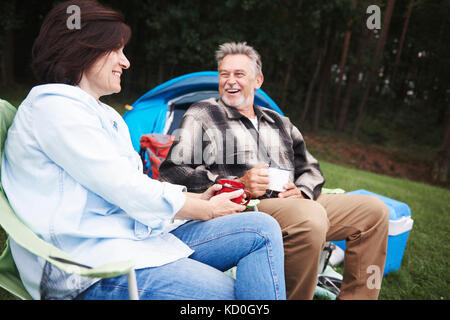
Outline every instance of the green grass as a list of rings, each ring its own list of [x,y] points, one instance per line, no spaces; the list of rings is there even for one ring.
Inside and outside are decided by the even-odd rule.
[[[450,215],[450,190],[410,181],[344,167],[321,161],[321,167],[327,180],[325,186],[329,188],[339,187],[347,191],[363,189],[406,203],[410,206],[414,223],[413,228],[409,236],[401,267],[398,271],[387,274],[383,281],[380,299],[396,300],[401,299],[450,299],[450,268],[449,263],[450,253],[449,237]]]
[[[403,179],[399,179],[332,164],[326,161],[320,161],[326,180],[325,188],[341,188],[347,191],[365,189],[408,204],[411,208],[414,225],[409,237],[404,256],[400,270],[387,275],[383,281],[380,299],[450,299],[449,237],[450,215],[450,190],[410,181]],[[28,93],[29,87],[20,86],[9,88],[0,87],[0,97],[18,106]],[[123,104],[134,102],[135,97],[129,98],[125,97],[116,101],[104,101],[115,108],[119,113],[124,114]],[[327,158],[327,154],[314,153],[317,158],[331,161],[340,159]],[[2,249],[6,238],[4,233],[0,228],[0,249]],[[0,300],[12,298],[9,294],[0,289]]]
[[[336,165],[326,162],[321,162],[321,166],[327,181],[325,186],[329,188],[339,187],[347,191],[351,191],[359,189],[364,189],[407,203],[411,208],[414,225],[409,237],[401,266],[398,271],[390,273],[384,278],[379,299],[400,300],[404,299],[411,300],[432,300],[449,299],[450,295],[449,257],[450,247],[448,239],[450,220],[450,190],[410,181],[381,175]],[[0,289],[0,299],[11,299],[11,296]],[[0,239],[4,239],[4,235],[1,231]]]

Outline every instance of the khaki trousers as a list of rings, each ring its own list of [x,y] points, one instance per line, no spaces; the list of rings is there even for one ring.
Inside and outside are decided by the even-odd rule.
[[[387,206],[377,197],[367,195],[323,194],[316,201],[303,199],[263,199],[258,206],[258,210],[269,214],[279,222],[282,231],[285,257],[285,274],[288,300],[312,299],[317,282],[319,257],[326,241],[333,241],[346,240],[343,281],[338,299],[378,299],[386,257],[389,220],[389,212]],[[374,276],[379,278],[374,280]]]

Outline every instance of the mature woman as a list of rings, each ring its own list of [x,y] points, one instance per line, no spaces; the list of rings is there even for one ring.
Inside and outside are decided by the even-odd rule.
[[[98,100],[103,96],[121,91],[121,73],[131,66],[123,51],[132,33],[120,14],[95,2],[79,0],[61,3],[47,15],[33,49],[33,70],[43,84],[34,88],[20,106],[6,142],[1,175],[4,189],[15,212],[39,236],[65,251],[82,263],[93,267],[113,261],[132,260],[136,263],[138,288],[141,299],[285,299],[283,250],[279,225],[269,216],[262,213],[243,213],[245,208],[229,200],[240,195],[241,191],[212,196],[221,187],[217,185],[202,194],[188,194],[183,186],[160,182],[143,175],[139,155],[133,150],[127,126],[118,113]],[[126,276],[102,280],[69,276],[11,241],[11,251],[25,286],[34,299],[127,299]],[[69,17],[67,7],[77,5],[81,14],[81,28],[69,28],[67,21]],[[222,272],[237,264],[236,281]]]

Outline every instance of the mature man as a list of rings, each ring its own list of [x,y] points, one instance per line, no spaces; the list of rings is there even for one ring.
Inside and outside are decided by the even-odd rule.
[[[286,282],[288,299],[312,299],[317,281],[319,255],[326,241],[347,239],[344,263],[344,276],[339,299],[377,299],[385,263],[388,232],[388,209],[381,200],[372,196],[341,194],[320,194],[325,181],[317,161],[307,150],[301,133],[288,119],[269,109],[254,105],[255,91],[263,84],[262,63],[258,52],[244,43],[227,43],[220,46],[216,54],[218,64],[220,100],[212,98],[193,104],[185,115],[174,144],[166,160],[160,168],[161,179],[186,186],[192,192],[202,192],[221,178],[237,180],[245,184],[255,198],[261,199],[257,209],[271,215],[278,221],[282,229],[284,243]],[[284,186],[285,192],[276,193],[268,192],[268,165],[291,170],[290,182]],[[380,279],[373,280],[378,275]]]

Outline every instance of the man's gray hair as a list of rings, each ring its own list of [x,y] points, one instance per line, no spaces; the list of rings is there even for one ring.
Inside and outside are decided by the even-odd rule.
[[[237,43],[233,42],[228,42],[230,43],[225,43],[219,46],[219,48],[216,52],[216,60],[219,67],[226,55],[235,55],[240,54],[248,56],[252,61],[255,73],[255,77],[258,75],[262,75],[262,63],[261,58],[258,52],[254,48],[250,46],[245,42],[241,42]]]

